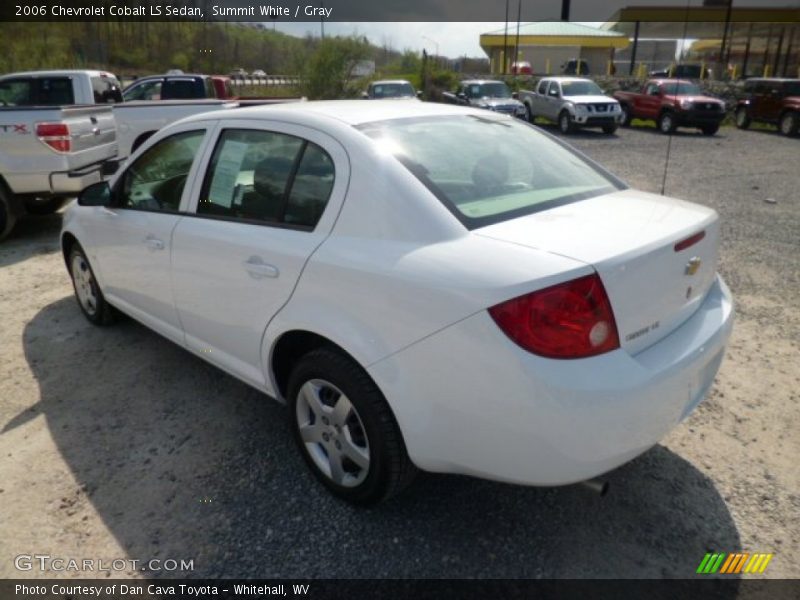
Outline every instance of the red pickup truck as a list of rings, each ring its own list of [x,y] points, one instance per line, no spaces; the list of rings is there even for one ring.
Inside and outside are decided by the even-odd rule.
[[[691,127],[698,128],[706,135],[713,135],[718,131],[720,123],[725,116],[725,105],[723,101],[703,94],[702,90],[693,82],[676,79],[652,79],[645,83],[640,92],[631,92],[617,91],[613,95],[621,105],[623,126],[628,126],[633,118],[655,120],[660,131],[667,134],[672,133],[678,127]]]

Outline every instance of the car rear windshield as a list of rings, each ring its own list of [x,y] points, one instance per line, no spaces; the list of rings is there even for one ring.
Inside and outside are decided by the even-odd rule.
[[[668,83],[662,84],[662,90],[664,94],[671,95],[702,95],[703,93],[702,89],[695,84],[682,82],[678,83]]]
[[[382,152],[390,152],[420,180],[469,230],[625,188],[624,184],[551,137],[532,126],[515,119],[493,115],[485,116],[461,115],[399,119],[363,124],[357,127],[373,140]]]
[[[562,81],[561,86],[563,95],[566,96],[591,95],[604,95],[603,90],[595,83],[591,81]]]
[[[401,97],[414,96],[415,94],[413,87],[408,83],[387,83],[385,84],[373,84],[372,89],[372,96],[375,98],[396,98]]]
[[[499,82],[492,82],[494,83],[472,84],[468,84],[466,87],[466,93],[469,98],[481,98],[485,97],[498,98],[511,98],[511,91],[505,83]]]
[[[13,106],[57,106],[74,104],[73,84],[69,77],[33,77],[31,78],[10,79],[0,82],[0,105]]]
[[[795,82],[789,82],[785,84],[784,90],[786,95],[793,96],[800,96],[800,80]]]

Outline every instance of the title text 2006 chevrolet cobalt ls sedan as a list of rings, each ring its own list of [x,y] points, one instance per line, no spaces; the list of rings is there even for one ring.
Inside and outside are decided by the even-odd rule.
[[[719,227],[716,212],[701,206],[632,190],[602,168],[527,123],[487,111],[424,103],[356,101],[288,104],[201,115],[171,125],[154,136],[109,183],[88,187],[65,217],[62,246],[81,309],[92,322],[107,325],[120,310],[242,380],[288,404],[293,433],[311,470],[335,494],[355,503],[377,502],[401,490],[418,468],[534,485],[570,484],[606,472],[653,446],[703,399],[720,365],[734,315],[729,291],[716,273]]]

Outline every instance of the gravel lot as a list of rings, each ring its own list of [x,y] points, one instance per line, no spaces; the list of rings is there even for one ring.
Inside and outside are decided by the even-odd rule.
[[[12,562],[15,555],[36,553],[69,558],[195,559],[192,576],[267,577],[690,577],[706,551],[775,552],[767,576],[798,577],[800,549],[800,408],[800,199],[798,169],[800,142],[771,133],[724,128],[715,138],[684,132],[673,136],[666,193],[712,206],[723,215],[722,272],[737,298],[738,318],[728,355],[708,400],[679,428],[646,454],[608,475],[612,491],[602,499],[578,486],[538,490],[451,476],[424,475],[408,493],[376,510],[357,510],[332,499],[308,474],[291,441],[282,407],[130,320],[108,330],[89,326],[76,306],[58,247],[59,215],[25,221],[0,251],[0,577],[42,576],[37,570],[19,573]],[[568,140],[638,188],[658,192],[661,185],[667,138],[651,130],[621,130],[613,137],[586,131]],[[116,575],[142,576],[130,569]]]

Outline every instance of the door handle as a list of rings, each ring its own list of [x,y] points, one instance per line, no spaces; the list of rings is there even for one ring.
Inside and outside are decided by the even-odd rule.
[[[155,250],[163,250],[165,246],[163,241],[149,234],[144,240],[144,242],[150,249]]]
[[[251,276],[258,279],[266,277],[273,278],[277,278],[279,275],[279,271],[276,266],[266,263],[259,256],[251,256],[248,260],[243,262],[243,265]]]

